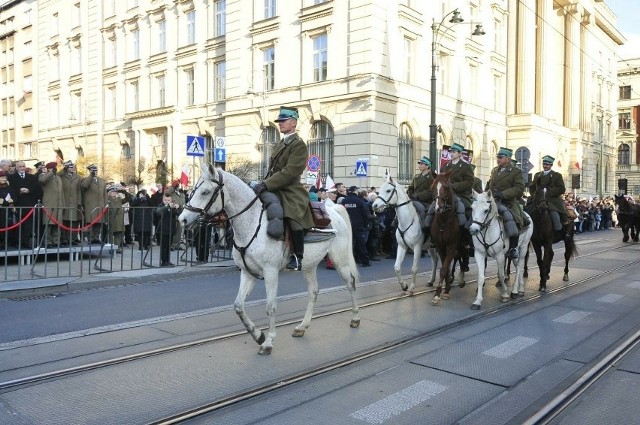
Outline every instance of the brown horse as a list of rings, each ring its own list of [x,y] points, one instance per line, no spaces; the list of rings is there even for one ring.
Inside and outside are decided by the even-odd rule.
[[[431,239],[435,246],[441,261],[440,278],[431,304],[438,305],[441,299],[448,300],[453,278],[452,266],[455,259],[459,260],[463,264],[468,264],[469,258],[468,250],[465,245],[466,238],[459,224],[454,202],[454,193],[449,180],[450,172],[436,175],[432,187],[435,199],[435,213],[431,228]],[[459,287],[464,287],[464,267],[461,266]],[[442,293],[442,284],[443,280],[445,284],[444,293]]]
[[[550,270],[554,254],[552,245],[562,239],[554,230],[552,219],[549,208],[549,203],[550,193],[546,188],[542,188],[537,191],[532,205],[526,209],[531,215],[534,227],[534,231],[531,240],[537,258],[537,262],[540,272],[540,278],[539,291],[546,292],[546,283],[550,275]],[[575,227],[571,224],[567,226],[567,231],[564,239],[565,249],[565,263],[563,281],[568,281],[569,264],[569,260],[577,255],[577,248],[574,241],[574,235]]]

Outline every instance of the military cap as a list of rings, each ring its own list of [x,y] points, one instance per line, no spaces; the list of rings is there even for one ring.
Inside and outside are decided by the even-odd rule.
[[[511,149],[504,147],[500,147],[499,151],[498,152],[498,156],[503,156],[512,157],[513,153],[512,149]]]
[[[428,166],[431,167],[431,163],[430,159],[425,156],[421,156],[423,157],[417,162]]]
[[[453,143],[453,144],[450,148],[450,150],[454,150],[460,152],[464,151],[465,149],[462,145],[457,143]]]
[[[553,164],[555,160],[555,158],[549,155],[545,155],[542,159],[542,163],[545,164]]]
[[[298,112],[297,108],[282,106],[280,108],[279,114],[275,120],[273,121],[278,122],[285,121],[288,119],[292,118],[298,120],[299,118]]]

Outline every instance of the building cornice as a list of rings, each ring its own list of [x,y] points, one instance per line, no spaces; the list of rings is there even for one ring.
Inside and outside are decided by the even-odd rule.
[[[134,112],[125,114],[125,120],[132,120],[149,117],[156,116],[164,115],[176,112],[176,109],[173,105],[168,107],[158,108],[141,111]]]

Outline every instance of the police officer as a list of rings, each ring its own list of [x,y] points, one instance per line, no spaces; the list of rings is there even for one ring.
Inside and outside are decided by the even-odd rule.
[[[420,172],[416,174],[408,188],[407,193],[412,200],[416,200],[425,204],[430,204],[433,200],[433,195],[431,187],[434,179],[431,172],[431,160],[425,156],[423,156],[418,162],[418,167]]]
[[[269,168],[265,180],[257,183],[252,187],[257,196],[267,190],[276,194],[282,205],[284,212],[284,216],[291,232],[292,253],[286,268],[290,270],[300,271],[302,267],[301,262],[304,252],[304,238],[305,230],[311,229],[314,224],[309,205],[309,198],[308,193],[300,181],[300,177],[306,166],[306,162],[309,155],[307,147],[303,140],[296,132],[296,128],[299,117],[297,108],[282,106],[275,121],[278,123],[280,132],[284,135],[283,139],[277,144],[271,155],[269,162]]]
[[[365,202],[358,194],[358,187],[352,186],[347,190],[347,194],[342,200],[342,204],[346,209],[349,215],[352,229],[354,249],[354,256],[357,262],[364,267],[370,266],[370,260],[366,246],[367,242],[367,237],[369,226],[370,215]]]
[[[490,180],[487,184],[487,189],[492,191],[492,194],[498,204],[498,211],[503,218],[506,233],[509,238],[509,249],[507,255],[510,258],[515,259],[519,257],[518,250],[519,229],[523,228],[523,217],[522,210],[519,205],[519,200],[522,196],[525,188],[521,170],[511,163],[512,150],[505,147],[501,147],[497,155],[497,165],[491,172]]]
[[[549,191],[550,198],[549,201],[549,208],[554,227],[556,234],[556,239],[563,239],[566,235],[567,212],[565,204],[562,198],[566,190],[563,176],[559,173],[551,169],[556,158],[546,154],[542,159],[543,171],[536,173],[529,187],[530,195],[529,199],[531,203],[535,199],[537,190],[545,188]]]

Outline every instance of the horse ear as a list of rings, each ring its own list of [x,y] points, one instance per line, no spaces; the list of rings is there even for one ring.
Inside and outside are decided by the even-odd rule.
[[[215,174],[215,170],[213,164],[209,163],[208,163],[208,172],[210,176],[211,176]]]
[[[488,196],[490,199],[493,198],[492,192],[489,188],[489,190],[486,191],[488,192],[486,192]]]
[[[436,171],[433,169],[431,169],[431,174],[432,178],[435,178],[437,175]]]

